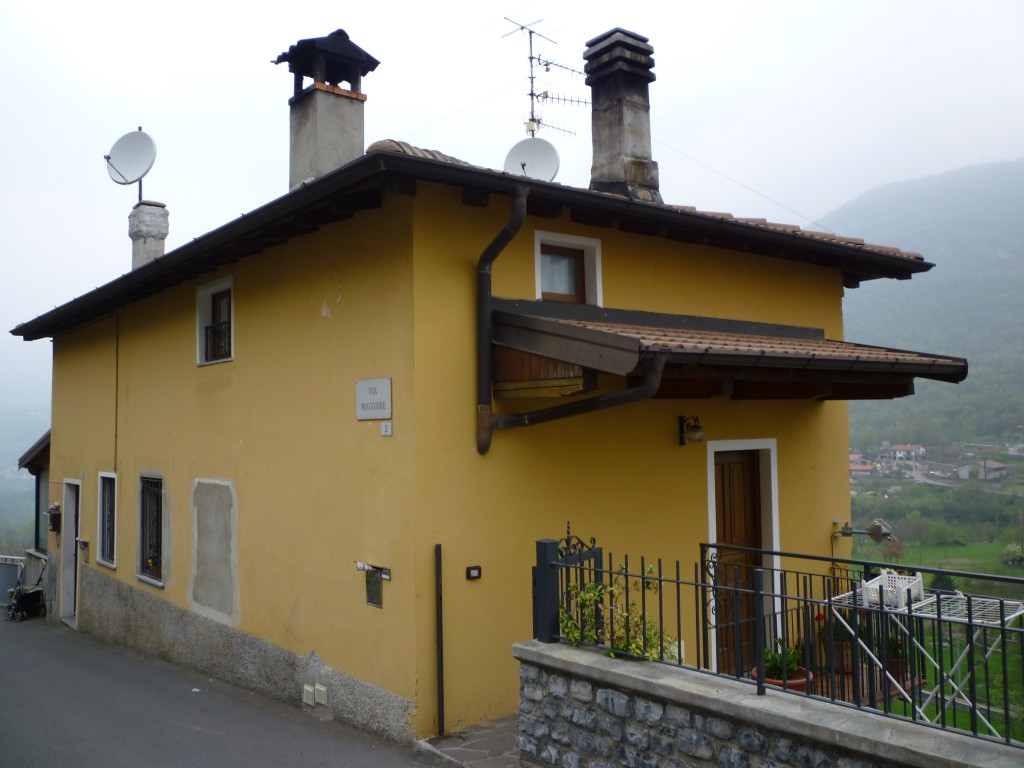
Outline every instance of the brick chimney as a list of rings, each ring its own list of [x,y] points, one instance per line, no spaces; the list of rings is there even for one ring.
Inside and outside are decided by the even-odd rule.
[[[142,200],[134,206],[129,218],[129,236],[132,241],[132,266],[133,270],[164,255],[166,238],[169,231],[169,213],[164,203]]]
[[[652,160],[648,85],[655,80],[653,50],[647,38],[617,27],[590,40],[584,53],[586,84],[591,87],[593,160],[590,189],[623,195],[635,200],[661,203],[657,163]]]
[[[366,97],[361,91],[361,78],[377,67],[379,62],[353,43],[345,31],[340,29],[325,37],[300,40],[279,56],[274,63],[288,62],[288,70],[294,74],[294,93],[290,101],[290,156],[289,189],[324,175],[364,154],[364,126],[363,107]],[[303,88],[304,78],[312,78],[312,85]],[[348,88],[339,87],[341,83],[347,84]]]

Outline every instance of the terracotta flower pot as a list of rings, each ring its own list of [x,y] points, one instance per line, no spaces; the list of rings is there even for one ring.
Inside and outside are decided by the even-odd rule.
[[[802,667],[798,667],[794,675],[788,678],[784,681],[780,678],[773,678],[766,675],[765,682],[766,684],[791,690],[807,691],[809,683],[813,683],[813,673]],[[751,675],[756,681],[757,677],[757,670],[756,668],[751,671]]]
[[[889,658],[887,665],[889,673],[896,681],[901,683],[905,681],[907,672],[905,659],[901,657]]]
[[[852,671],[853,667],[853,656],[852,651],[854,643],[848,641],[832,641],[832,663],[836,669],[848,673]]]

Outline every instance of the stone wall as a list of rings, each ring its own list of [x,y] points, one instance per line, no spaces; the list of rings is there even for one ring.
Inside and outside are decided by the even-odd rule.
[[[520,662],[520,759],[522,765],[567,768],[674,768],[702,766],[721,768],[868,768],[950,768],[973,765],[1006,768],[1024,764],[1024,750],[938,730],[773,689],[758,697],[755,686],[694,671],[641,661],[613,659],[597,651],[532,641],[515,645],[512,653]]]

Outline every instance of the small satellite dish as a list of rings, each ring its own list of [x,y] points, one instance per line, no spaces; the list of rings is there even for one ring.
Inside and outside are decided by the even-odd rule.
[[[544,139],[532,137],[518,142],[508,153],[505,160],[504,169],[506,173],[548,181],[553,181],[559,169],[559,156],[554,146]]]
[[[154,140],[140,129],[136,131],[127,133],[115,142],[108,155],[105,155],[108,173],[113,181],[119,184],[126,185],[138,182],[149,172],[155,162],[156,150]]]

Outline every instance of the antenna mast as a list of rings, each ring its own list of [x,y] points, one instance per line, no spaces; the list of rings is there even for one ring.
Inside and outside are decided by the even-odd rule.
[[[503,36],[507,37],[517,31],[528,33],[529,58],[529,77],[530,89],[528,94],[530,98],[530,115],[526,126],[528,134],[533,137],[540,128],[543,121],[536,113],[536,104],[537,100],[566,104],[580,105],[590,103],[584,100],[552,95],[547,92],[537,93],[535,85],[536,81],[535,66],[543,66],[547,72],[552,66],[576,74],[584,74],[571,68],[543,58],[534,54],[534,39],[535,35],[557,46],[557,42],[531,28],[542,21],[543,18],[527,24],[519,23],[507,17],[503,17],[507,21],[515,25],[518,29]],[[573,131],[544,123],[545,126],[570,134],[575,135]]]

